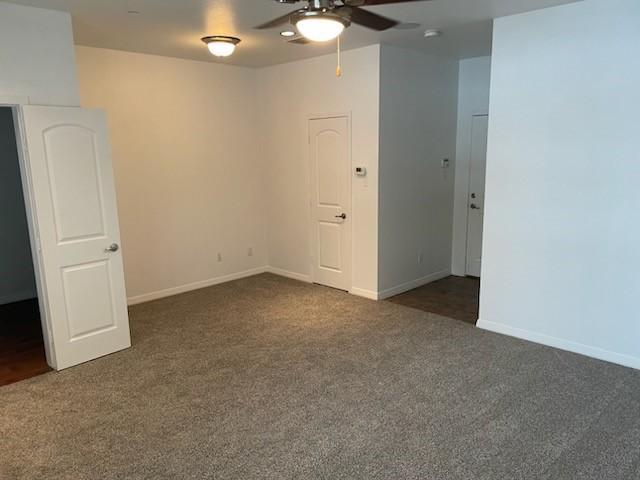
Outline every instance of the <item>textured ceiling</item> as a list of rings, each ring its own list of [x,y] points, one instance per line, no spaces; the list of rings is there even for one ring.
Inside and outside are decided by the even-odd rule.
[[[279,29],[259,31],[252,27],[304,5],[277,4],[274,0],[13,0],[12,3],[68,11],[73,17],[76,44],[207,61],[216,61],[238,65],[257,67],[286,62],[332,52],[336,45],[288,45],[279,35]],[[562,4],[571,3],[576,0],[433,0],[404,4],[368,7],[372,11],[409,23],[420,24],[417,28],[405,30],[397,29],[378,33],[353,24],[343,36],[343,47],[347,49],[378,43],[386,43],[424,51],[443,52],[462,58],[490,54],[491,38],[491,18]],[[215,34],[239,36],[243,40],[236,53],[228,59],[218,60],[211,56],[200,40],[202,36]],[[422,36],[426,28],[439,28],[445,33],[442,37],[428,40]]]

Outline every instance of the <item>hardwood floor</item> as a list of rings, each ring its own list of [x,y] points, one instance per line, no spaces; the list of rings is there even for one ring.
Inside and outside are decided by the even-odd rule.
[[[0,306],[0,386],[5,385],[36,376],[51,370],[46,361],[44,346],[37,299],[34,299]]]
[[[471,277],[459,277],[451,276],[446,278],[415,289],[388,299],[388,301],[470,323],[475,324],[478,318],[479,299],[480,279]]]

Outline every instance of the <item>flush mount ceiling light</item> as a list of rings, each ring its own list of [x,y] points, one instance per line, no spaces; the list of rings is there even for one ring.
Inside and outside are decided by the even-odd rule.
[[[424,32],[424,37],[427,38],[433,38],[438,37],[442,35],[442,31],[441,31],[437,29],[429,29]]]
[[[292,37],[296,35],[297,34],[293,31],[289,30],[285,31],[280,32],[280,35],[284,37]]]
[[[315,42],[326,42],[337,38],[350,24],[349,20],[334,13],[328,10],[323,9],[319,10],[314,10],[299,12],[293,15],[292,22],[303,36],[308,39]]]
[[[226,36],[208,36],[201,39],[207,46],[209,50],[214,56],[221,57],[227,57],[233,54],[237,45],[242,41],[239,38]]]

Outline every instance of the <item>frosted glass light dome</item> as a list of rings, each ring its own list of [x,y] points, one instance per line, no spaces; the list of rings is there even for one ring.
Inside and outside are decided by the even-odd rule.
[[[241,41],[239,38],[223,36],[211,36],[202,38],[202,40],[207,46],[211,54],[218,57],[227,57],[233,54],[236,48],[236,45]]]
[[[308,17],[303,17],[296,22],[296,26],[299,32],[306,38],[312,41],[319,42],[326,42],[336,38],[345,30],[345,24],[340,20],[327,16],[312,16]]]
[[[214,41],[207,45],[209,50],[214,56],[223,57],[227,57],[233,54],[235,50],[236,46],[231,43],[218,41]]]

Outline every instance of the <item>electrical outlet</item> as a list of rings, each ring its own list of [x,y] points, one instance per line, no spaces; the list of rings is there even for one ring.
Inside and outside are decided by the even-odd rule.
[[[254,248],[250,247],[248,249],[248,256],[251,257],[253,256],[253,249]]]
[[[222,262],[222,255],[223,254],[219,253],[218,252],[217,257],[218,262]]]

